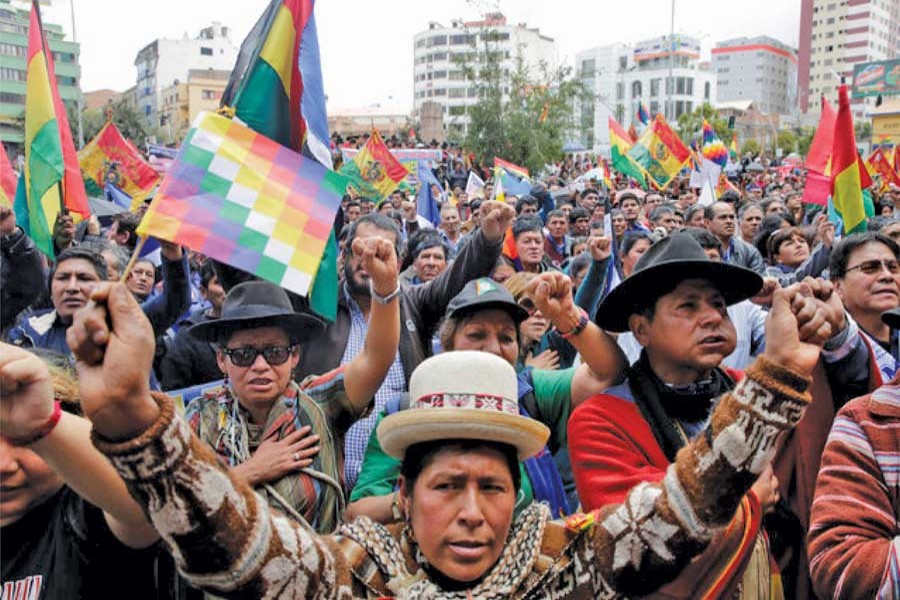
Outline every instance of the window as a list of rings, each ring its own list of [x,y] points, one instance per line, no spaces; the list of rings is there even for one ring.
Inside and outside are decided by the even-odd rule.
[[[476,96],[478,92],[477,88],[471,87],[473,88],[468,88],[467,93],[467,97],[472,98]]]
[[[203,56],[213,56],[213,49],[208,47],[201,47],[200,50],[200,54]]]
[[[475,36],[467,34],[459,34],[457,35],[451,35],[449,39],[451,45],[462,45],[473,44],[475,40]]]
[[[686,93],[686,89],[685,78],[679,76],[676,80],[676,94],[682,95]]]
[[[2,67],[0,70],[0,79],[4,80],[15,81],[26,81],[26,71],[12,68],[8,67]]]
[[[640,98],[642,95],[642,83],[639,81],[634,81],[632,84],[632,98]]]
[[[619,81],[616,85],[616,99],[620,101],[624,99],[624,83],[620,82]]]
[[[438,88],[434,90],[434,95],[435,97],[440,96],[446,96],[447,92],[446,88]]]
[[[709,99],[710,101],[711,91],[711,83],[709,82],[705,82],[704,85],[704,99],[708,101]],[[727,84],[728,82],[723,80],[722,84]]]
[[[449,116],[462,116],[466,114],[466,106],[450,106],[448,110]]]
[[[17,94],[2,92],[0,92],[0,103],[25,104],[26,98],[24,94]]]
[[[650,106],[650,111],[651,115],[654,115],[660,112],[659,107],[659,102],[657,101],[651,101]]]
[[[215,90],[209,90],[205,89],[201,91],[201,98],[205,100],[211,100],[218,99],[221,95],[221,93]]]
[[[465,78],[464,71],[449,71],[449,81],[463,81]]]
[[[651,79],[650,86],[650,97],[658,97],[660,89],[661,78]]]
[[[443,46],[447,44],[447,35],[438,35],[440,36],[435,36],[429,39],[429,46]]]
[[[679,100],[675,102],[675,117],[676,119],[683,114],[684,114],[684,102],[680,100]]]
[[[466,93],[466,88],[450,88],[448,91],[448,98],[464,98]]]
[[[619,57],[619,70],[622,71],[626,69],[627,69],[627,57],[623,56]]]
[[[692,96],[693,94],[693,79],[691,78],[685,78],[686,80],[686,94]]]
[[[596,67],[595,61],[596,60],[592,59],[582,61],[581,66],[581,78],[591,78],[595,75]]]

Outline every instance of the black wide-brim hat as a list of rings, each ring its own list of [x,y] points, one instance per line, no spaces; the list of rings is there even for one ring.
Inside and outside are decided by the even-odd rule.
[[[710,260],[701,246],[689,233],[676,233],[653,244],[637,262],[633,272],[608,294],[598,308],[595,319],[598,326],[605,330],[618,333],[629,331],[628,318],[643,307],[675,289],[681,281],[691,279],[706,279],[722,293],[727,305],[731,305],[754,296],[763,286],[763,278],[752,270],[722,262]]]
[[[277,327],[283,329],[293,343],[306,340],[322,332],[325,326],[319,318],[311,314],[295,312],[287,293],[277,285],[264,281],[249,281],[236,286],[229,291],[225,299],[220,318],[196,324],[188,330],[190,335],[201,340],[215,342],[236,331],[264,327]]]

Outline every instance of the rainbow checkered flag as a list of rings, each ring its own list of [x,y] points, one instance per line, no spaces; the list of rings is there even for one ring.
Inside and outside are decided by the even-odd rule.
[[[346,182],[344,177],[327,169],[314,159],[305,157],[235,121],[213,113],[201,113],[195,121],[138,229],[138,235],[152,236],[185,246],[302,295],[307,295],[322,258]]]

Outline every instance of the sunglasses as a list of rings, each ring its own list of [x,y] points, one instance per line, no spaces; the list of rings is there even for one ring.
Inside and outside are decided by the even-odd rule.
[[[900,270],[900,263],[894,259],[873,259],[861,263],[852,267],[847,268],[846,273],[857,269],[866,275],[873,275],[879,273],[884,269],[891,274],[897,274]]]
[[[250,367],[255,361],[258,355],[262,355],[268,364],[274,366],[281,365],[287,362],[296,346],[290,345],[288,346],[269,346],[262,348],[249,347],[229,348],[222,348],[222,352],[227,356],[235,366],[242,367]]]
[[[523,309],[531,316],[538,310],[536,305],[532,299],[527,297],[521,297],[517,302],[518,306]]]

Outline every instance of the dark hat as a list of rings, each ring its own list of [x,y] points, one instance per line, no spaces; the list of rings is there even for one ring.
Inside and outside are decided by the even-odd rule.
[[[900,308],[895,308],[882,313],[881,318],[882,322],[889,326],[890,328],[895,329],[900,329]]]
[[[295,312],[286,291],[272,283],[264,281],[249,281],[237,285],[229,291],[224,301],[220,318],[196,324],[189,329],[190,336],[203,340],[215,342],[224,335],[229,335],[235,331],[272,326],[284,329],[293,343],[310,338],[324,329],[324,323],[318,318],[310,314]]]
[[[703,249],[689,233],[680,232],[669,236],[653,244],[638,261],[631,275],[614,288],[599,306],[596,315],[596,323],[603,329],[614,332],[628,332],[628,319],[639,307],[657,299],[673,290],[682,281],[688,279],[708,279],[723,295],[728,306],[751,297],[759,291],[763,284],[762,278],[752,270],[722,262],[711,261]]]
[[[455,318],[465,314],[494,308],[507,312],[517,324],[527,319],[529,315],[527,311],[518,305],[512,295],[505,287],[489,278],[482,278],[468,282],[465,286],[448,304],[446,318]]]

